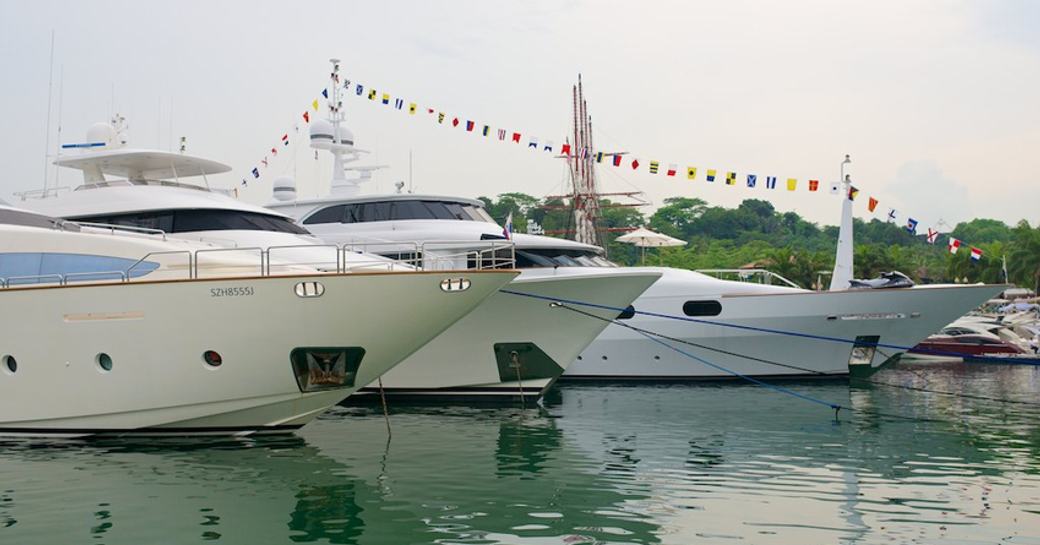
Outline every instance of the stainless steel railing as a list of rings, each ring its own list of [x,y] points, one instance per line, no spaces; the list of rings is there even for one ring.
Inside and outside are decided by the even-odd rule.
[[[697,269],[696,272],[713,276],[722,279],[732,279],[744,282],[755,282],[763,284],[774,284],[773,280],[791,287],[798,288],[802,288],[792,281],[778,274],[766,269]]]
[[[181,274],[188,279],[234,276],[275,276],[281,274],[343,274],[376,270],[390,272],[473,269],[478,270],[515,268],[516,258],[512,241],[432,241],[421,243],[396,243],[395,258],[365,252],[367,246],[387,247],[386,243],[332,245],[294,245],[262,247],[205,248],[194,250],[151,252],[140,258],[124,270],[111,270],[4,277],[0,277],[0,289],[36,284],[51,284],[66,285],[70,282],[108,281],[126,283],[158,271],[165,272],[168,279],[170,273]]]

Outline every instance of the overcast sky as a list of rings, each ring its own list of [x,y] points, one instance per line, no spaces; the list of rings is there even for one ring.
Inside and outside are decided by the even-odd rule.
[[[645,165],[652,160],[735,172],[822,180],[821,194],[707,185],[700,173],[696,182],[607,166],[599,168],[603,191],[643,190],[657,206],[669,196],[695,196],[726,207],[756,195],[822,223],[838,223],[839,201],[825,194],[846,152],[852,155],[851,173],[864,198],[870,195],[927,225],[979,217],[1040,221],[1040,1],[720,2],[346,2],[23,2],[0,0],[0,68],[3,84],[0,166],[7,172],[0,195],[43,186],[51,30],[55,36],[50,152],[61,142],[81,141],[88,126],[117,110],[128,118],[132,146],[168,148],[186,135],[189,152],[226,162],[236,169],[210,182],[234,186],[294,124],[327,82],[328,57],[342,58],[344,77],[454,116],[560,142],[570,126],[570,87],[582,72],[598,148],[628,151]],[[390,190],[394,181],[409,179],[408,153],[412,153],[415,191],[475,196],[518,191],[540,196],[559,193],[566,185],[564,164],[548,155],[438,125],[430,120],[348,96],[344,107],[359,146],[373,153],[366,163],[388,165],[370,190]],[[295,173],[302,195],[312,195],[328,186],[328,159],[315,160],[305,143],[281,154],[242,197],[258,204],[268,200],[274,175]],[[78,172],[62,172],[60,185],[78,184]],[[869,218],[862,198],[856,214]]]

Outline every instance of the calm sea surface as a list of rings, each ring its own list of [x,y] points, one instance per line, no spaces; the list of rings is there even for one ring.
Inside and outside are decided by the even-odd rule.
[[[881,386],[851,389],[843,382],[790,385],[797,391],[867,411],[889,413],[914,419],[842,412],[836,424],[829,409],[749,385],[561,385],[539,410],[392,407],[390,441],[382,414],[377,410],[337,408],[292,437],[242,440],[30,443],[0,443],[0,544],[127,544],[216,542],[234,544],[324,543],[401,544],[711,543],[806,544],[855,543],[1040,544],[1040,405],[1002,403]],[[903,364],[876,375],[875,380],[910,386],[1040,403],[1040,368],[965,364]]]

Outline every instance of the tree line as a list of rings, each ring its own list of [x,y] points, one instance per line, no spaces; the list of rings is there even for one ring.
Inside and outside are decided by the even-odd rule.
[[[601,201],[601,229],[648,228],[688,242],[687,246],[649,250],[647,263],[689,269],[767,268],[803,286],[812,287],[830,282],[825,273],[833,268],[838,226],[819,226],[794,212],[778,212],[769,201],[748,198],[735,208],[711,206],[700,198],[672,197],[648,217],[634,207],[619,206],[606,199]],[[1005,258],[1008,282],[1040,291],[1040,226],[1034,228],[1024,219],[1014,226],[992,219],[977,219],[957,224],[949,235],[981,249],[984,257],[978,262],[971,261],[969,248],[963,246],[955,255],[949,253],[945,237],[936,244],[928,244],[924,234],[913,235],[900,225],[875,219],[866,221],[854,220],[854,268],[858,278],[872,278],[883,272],[898,270],[920,283],[949,282],[1003,283]],[[495,198],[481,197],[491,215],[502,224],[511,212],[516,232],[527,232],[529,220],[549,234],[560,236],[574,227],[571,212],[563,201],[541,199],[522,193],[504,193]],[[613,240],[624,231],[603,231],[603,244],[612,260],[625,265],[639,265],[640,249]]]

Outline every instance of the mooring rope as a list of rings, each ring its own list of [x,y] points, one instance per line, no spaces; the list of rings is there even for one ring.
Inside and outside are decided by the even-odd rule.
[[[673,320],[759,332],[847,344],[857,346],[887,348],[902,351],[909,351],[915,348],[911,347],[878,342],[859,341],[830,336],[731,323],[665,314],[635,309],[629,309],[582,301],[538,295],[508,290],[501,290],[499,292],[549,301],[613,311],[620,313],[628,311],[637,314]],[[1016,361],[1011,358],[1007,358],[988,356],[970,356],[974,361],[987,361],[1011,365],[1017,365],[1040,366],[1040,357],[1029,361]],[[952,352],[918,349],[914,353],[939,356],[963,358],[963,354]]]

